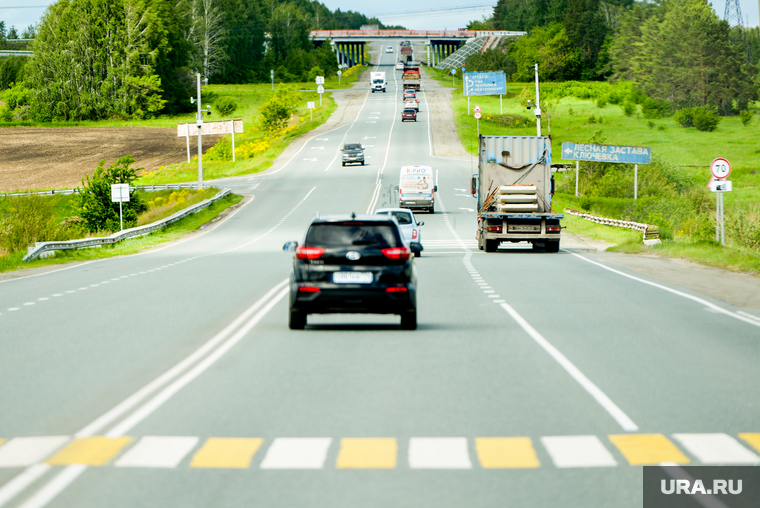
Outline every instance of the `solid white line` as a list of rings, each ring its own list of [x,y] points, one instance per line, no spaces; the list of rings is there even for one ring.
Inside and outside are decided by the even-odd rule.
[[[730,311],[701,298],[676,290],[660,284],[636,277],[614,269],[575,253],[562,249],[567,252],[583,260],[612,272],[628,278],[663,290],[693,301],[712,309],[718,312],[753,325],[760,327],[760,322],[743,316],[738,313]]]
[[[65,468],[49,482],[18,508],[41,508],[47,505],[51,501],[88,468],[84,465],[77,464],[70,465]]]
[[[758,322],[759,324],[760,322],[760,317],[758,317],[752,314],[747,313],[743,311],[737,311],[737,314],[739,314],[743,316]]]
[[[280,292],[267,302],[265,306],[231,337],[192,369],[171,384],[119,424],[106,433],[106,437],[121,437],[150,415],[172,397],[177,392],[196,378],[210,367],[235,345],[284,297],[288,294],[289,288],[285,287]],[[287,279],[276,286],[276,288],[288,283]]]
[[[197,350],[173,367],[115,407],[79,431],[75,436],[79,437],[87,437],[95,434],[121,416],[148,396],[179,375],[224,340],[264,304],[289,281],[286,279],[275,286],[231,323]]]
[[[52,467],[47,464],[37,464],[29,467],[0,488],[0,508],[9,501],[46,473]]]
[[[540,334],[521,316],[510,306],[506,303],[502,303],[501,307],[505,309],[516,322],[553,358],[614,418],[623,429],[630,432],[637,431],[638,427],[620,408],[561,353]]]

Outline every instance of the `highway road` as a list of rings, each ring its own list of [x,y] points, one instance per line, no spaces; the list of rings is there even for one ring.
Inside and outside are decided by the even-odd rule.
[[[41,275],[0,282],[0,506],[17,508],[238,507],[641,507],[642,465],[669,462],[692,464],[760,464],[760,320],[745,309],[618,267],[590,252],[565,247],[558,254],[532,253],[529,245],[516,244],[491,255],[476,250],[474,200],[466,190],[472,169],[466,160],[437,157],[432,153],[428,103],[422,94],[418,121],[401,123],[401,74],[388,66],[388,93],[368,93],[354,122],[311,139],[278,171],[218,182],[250,197],[244,206],[200,235],[143,254],[86,263]],[[292,331],[287,328],[287,284],[293,254],[281,251],[285,241],[301,240],[314,213],[365,213],[393,204],[401,165],[431,165],[439,176],[436,214],[421,214],[424,252],[418,259],[418,330],[402,331],[396,316],[310,316],[306,330]],[[339,146],[358,141],[365,145],[368,165],[341,167]],[[381,64],[392,64],[397,54],[382,54]]]

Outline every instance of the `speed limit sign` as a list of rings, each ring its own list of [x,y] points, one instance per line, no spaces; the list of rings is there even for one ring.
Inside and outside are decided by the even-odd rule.
[[[721,158],[717,158],[712,161],[710,166],[711,174],[717,179],[724,179],[728,177],[731,171],[731,166],[728,160]]]
[[[481,117],[481,112],[479,111],[475,111],[474,114],[474,118],[476,119],[480,119]]]

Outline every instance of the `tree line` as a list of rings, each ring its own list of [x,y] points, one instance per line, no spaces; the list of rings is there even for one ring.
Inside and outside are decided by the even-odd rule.
[[[252,83],[269,81],[271,69],[280,82],[306,81],[315,67],[328,76],[337,73],[337,59],[330,44],[315,46],[309,37],[309,31],[315,29],[356,29],[365,24],[382,25],[378,20],[353,11],[332,11],[316,0],[60,0],[47,9],[33,31],[32,58],[0,59],[0,90],[15,85],[5,95],[7,105],[0,109],[0,120],[72,121],[118,117],[144,117],[162,113],[174,114],[192,110],[188,98],[194,94],[195,73],[201,73],[206,83]]]
[[[760,89],[760,29],[732,28],[718,17],[707,0],[662,0],[655,2],[628,0],[499,0],[491,17],[469,23],[469,28],[526,31],[528,36],[505,41],[500,47],[470,57],[467,61],[468,70],[505,70],[515,82],[532,80],[532,65],[538,62],[540,78],[551,81],[580,80],[631,80],[652,99],[669,105],[671,110],[699,107],[713,110],[723,115],[734,114],[747,109],[749,101],[757,100]]]

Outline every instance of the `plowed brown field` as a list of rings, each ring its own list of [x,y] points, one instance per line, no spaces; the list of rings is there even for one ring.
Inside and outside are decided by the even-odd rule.
[[[133,167],[144,167],[146,171],[152,171],[160,166],[187,160],[186,139],[177,137],[176,128],[152,127],[75,127],[53,128],[27,127],[0,127],[0,192],[4,192],[81,186],[81,179],[95,170],[100,160],[105,159],[107,166],[126,154],[137,160]],[[203,136],[203,152],[216,143],[218,136]],[[197,154],[197,138],[190,138],[191,154]]]

